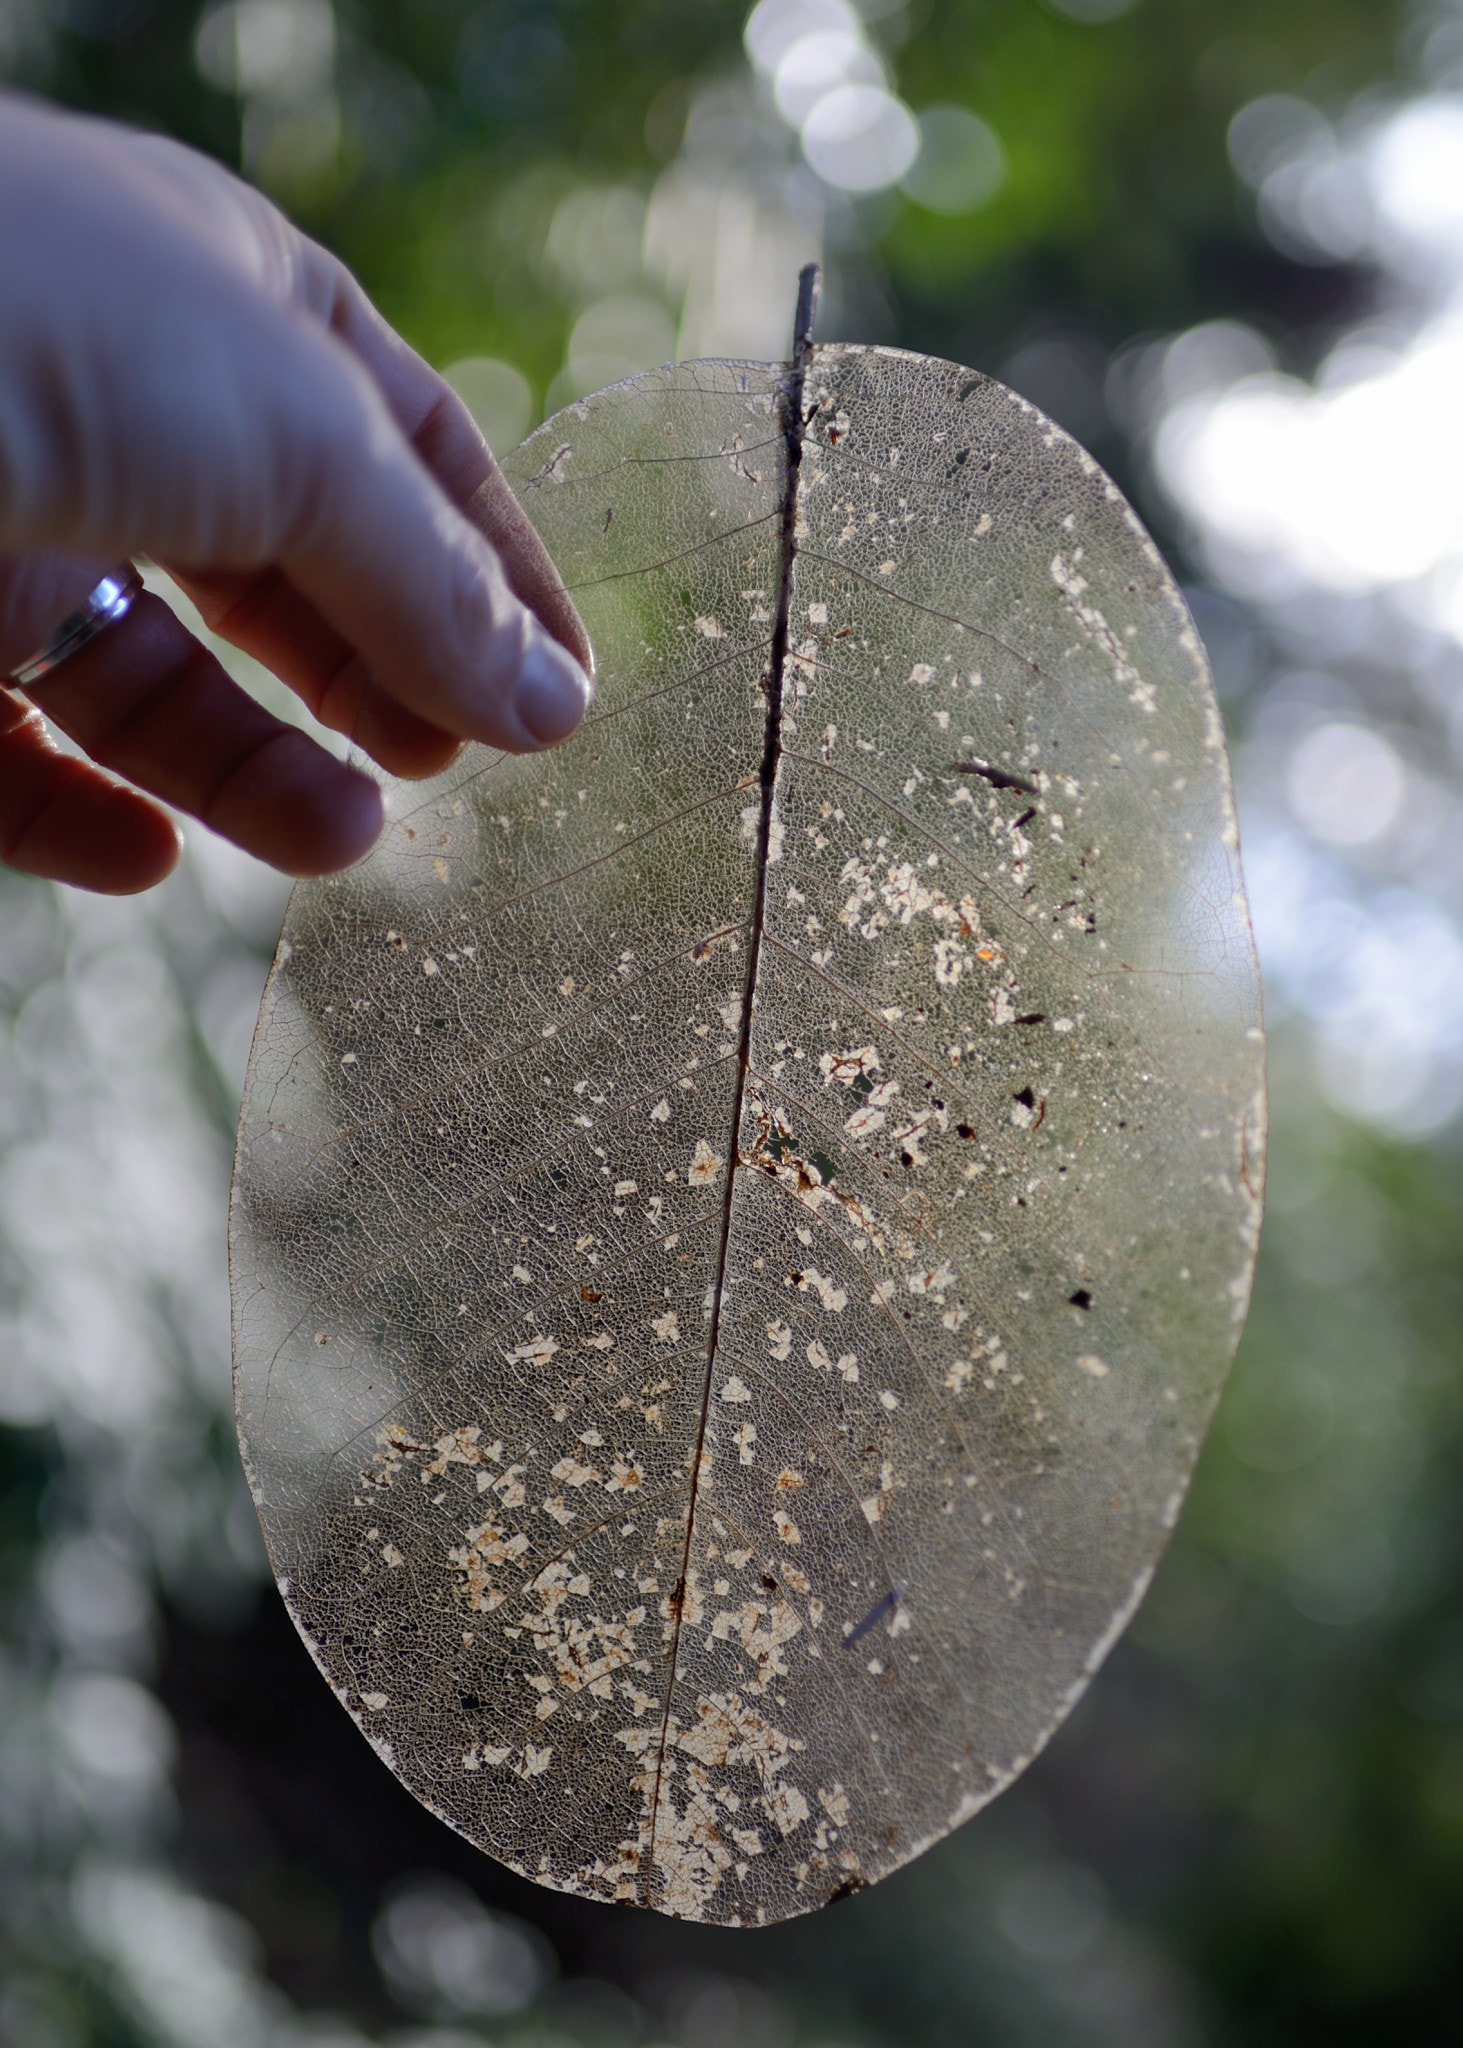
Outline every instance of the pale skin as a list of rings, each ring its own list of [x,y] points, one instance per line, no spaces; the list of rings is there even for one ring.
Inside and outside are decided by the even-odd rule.
[[[349,736],[390,774],[420,778],[443,768],[468,739],[527,753],[569,736],[589,702],[590,644],[560,581],[460,399],[388,325],[342,265],[219,165],[170,142],[0,93],[0,677],[25,660],[119,560],[142,554],[168,568],[214,631],[258,658],[296,691],[319,723]],[[383,817],[378,783],[262,709],[156,596],[140,596],[130,614],[25,694],[0,689],[0,861],[23,871],[114,894],[147,889],[172,870],[182,845],[170,805],[287,873],[316,874],[347,866],[374,843]],[[58,751],[48,727],[67,733],[88,758]]]

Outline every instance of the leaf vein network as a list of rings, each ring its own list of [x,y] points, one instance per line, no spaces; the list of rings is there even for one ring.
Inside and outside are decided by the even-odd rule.
[[[604,585],[654,573],[692,559],[725,542],[769,524],[781,516],[777,510],[723,530],[671,555],[659,560],[608,573],[599,577],[579,580],[564,586],[568,592],[573,593],[600,587]]]

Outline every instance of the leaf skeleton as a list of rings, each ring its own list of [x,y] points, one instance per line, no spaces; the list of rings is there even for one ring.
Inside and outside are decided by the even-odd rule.
[[[504,459],[503,472],[579,604],[598,657],[597,699],[579,733],[545,753],[512,758],[475,746],[431,780],[389,788],[382,841],[356,868],[296,886],[261,1009],[241,1109],[230,1236],[238,1435],[278,1585],[321,1670],[388,1768],[461,1836],[530,1879],[586,1898],[732,1926],[769,1925],[876,1882],[986,1806],[1055,1732],[1132,1613],[1170,1531],[1238,1336],[1258,1239],[1265,1110],[1259,993],[1215,698],[1183,599],[1115,488],[1066,436],[993,379],[891,348],[814,342],[812,275],[802,281],[791,362],[669,364],[575,402]]]

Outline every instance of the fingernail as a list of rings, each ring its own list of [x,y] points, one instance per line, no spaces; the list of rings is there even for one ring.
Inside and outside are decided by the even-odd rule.
[[[541,633],[534,634],[523,656],[514,696],[514,708],[522,723],[542,745],[550,745],[567,737],[581,721],[592,695],[592,684],[572,656],[556,642]]]

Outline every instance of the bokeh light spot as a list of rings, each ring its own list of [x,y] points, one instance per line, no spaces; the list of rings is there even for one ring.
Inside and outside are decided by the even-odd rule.
[[[919,149],[920,133],[912,114],[897,97],[880,87],[855,84],[830,92],[818,101],[802,126],[802,147],[810,165],[828,184],[849,192],[873,192],[897,183],[913,165]]]
[[[932,104],[918,113],[919,153],[899,182],[902,192],[928,211],[958,217],[987,205],[1003,187],[1007,171],[1006,154],[995,131],[970,109],[950,104]]]
[[[1362,846],[1378,838],[1393,824],[1405,796],[1406,773],[1394,749],[1382,736],[1367,728],[1349,723],[1329,723],[1310,732],[1293,752],[1287,781],[1291,804],[1301,822],[1318,837],[1337,846]]]

